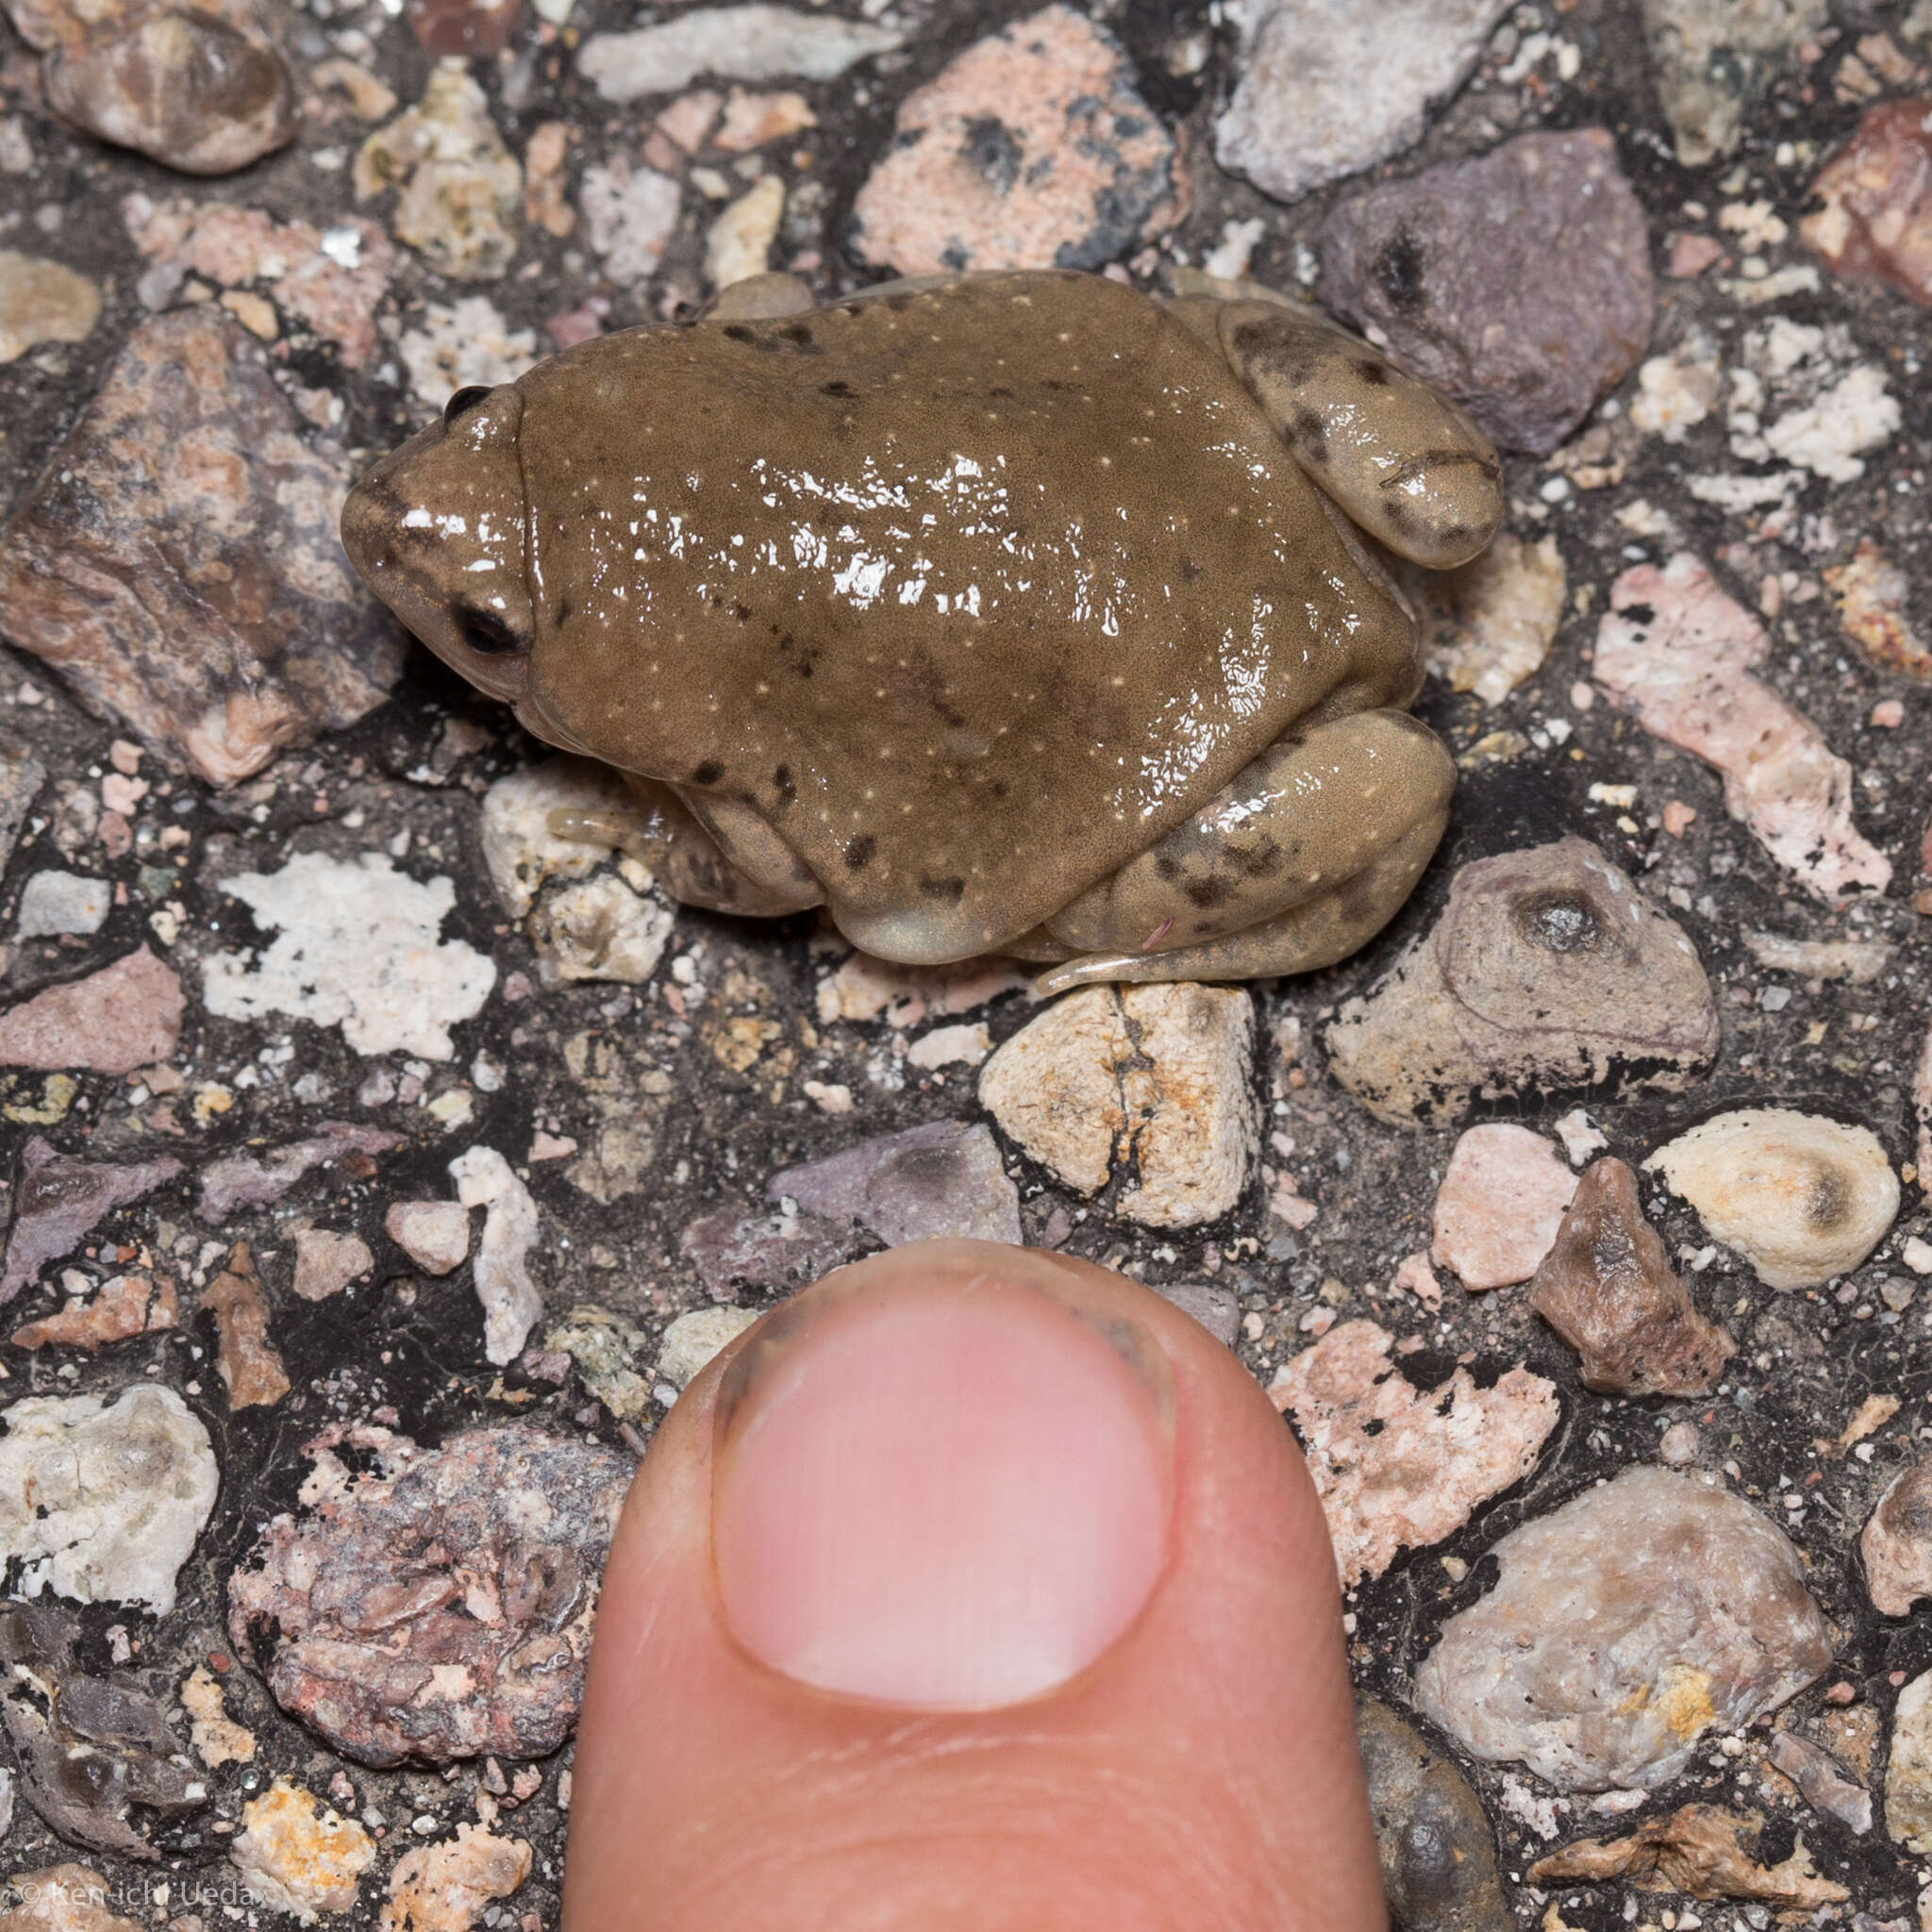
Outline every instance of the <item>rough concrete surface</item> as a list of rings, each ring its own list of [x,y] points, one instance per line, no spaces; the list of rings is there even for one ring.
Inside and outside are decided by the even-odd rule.
[[[1534,0],[1446,7],[1441,45],[1374,73],[1381,0],[1325,0],[1341,53],[1300,75],[1264,24],[1309,8],[1120,0],[1055,10],[1053,45],[1076,45],[1106,114],[1084,96],[1008,114],[984,77],[1024,71],[1040,0],[732,8],[318,0],[276,10],[273,50],[237,93],[156,102],[136,88],[144,49],[182,60],[184,10],[47,1],[0,21],[0,1019],[93,1009],[67,990],[143,949],[179,980],[178,1013],[157,978],[152,1058],[79,1044],[0,1068],[9,1403],[171,1391],[205,1431],[221,1478],[171,1607],[68,1603],[75,1655],[60,1670],[167,1712],[195,1691],[200,1808],[153,1811],[104,1850],[47,1820],[31,1790],[0,1830],[8,1873],[91,1870],[108,1905],[27,1926],[157,1924],[151,1892],[173,1887],[166,1918],[225,1924],[247,1810],[285,1780],[309,1794],[252,1814],[290,1897],[354,1893],[344,1932],[390,1924],[552,1928],[558,1921],[571,1702],[513,1676],[486,1734],[458,1735],[460,1700],[430,1698],[446,1765],[393,1761],[412,1742],[299,1714],[359,1691],[304,1639],[228,1627],[265,1524],[272,1545],[311,1551],[341,1514],[384,1562],[385,1536],[452,1531],[431,1477],[379,1473],[373,1430],[425,1446],[526,1429],[613,1481],[733,1323],[890,1238],[863,1216],[769,1196],[777,1175],[917,1128],[973,1135],[975,1185],[1031,1240],[1211,1295],[1264,1385],[1334,1327],[1373,1320],[1391,1338],[1385,1366],[1454,1409],[1548,1383],[1554,1425],[1345,1606],[1357,1687],[1404,1717],[1451,1620],[1495,1590],[1499,1541],[1636,1465],[1706,1477],[1788,1538],[1828,1623],[1828,1667],[1771,1720],[1817,1741],[1875,1795],[1903,1690],[1932,1667],[1932,1616],[1881,1614],[1857,1544],[1880,1498],[1932,1446],[1932,432],[1924,131],[1932,16],[1923,0]],[[462,385],[607,330],[697,314],[720,277],[790,268],[835,300],[891,271],[854,218],[874,178],[911,183],[891,209],[891,260],[972,246],[1066,246],[1158,291],[1184,266],[1312,297],[1324,235],[1345,204],[1524,136],[1604,132],[1603,169],[1557,169],[1549,192],[1581,193],[1613,165],[1641,213],[1656,310],[1634,366],[1545,458],[1510,455],[1507,528],[1536,593],[1504,613],[1451,599],[1458,644],[1416,707],[1458,761],[1449,832],[1398,918],[1358,956],[1303,979],[1173,1003],[1205,1024],[1099,1027],[1090,1082],[1107,1114],[1099,1135],[1037,1159],[978,1098],[1041,1007],[1007,965],[912,972],[858,959],[813,914],[766,924],[676,909],[625,855],[546,845],[544,787],[522,787],[491,837],[482,801],[550,756],[361,599],[330,533],[340,491]],[[1707,1320],[1736,1341],[1708,1392],[1597,1394],[1522,1287],[1407,1286],[1457,1138],[1484,1121],[1606,1156],[1639,1174],[1639,1208]],[[1910,1924],[1922,1859],[1815,1808],[1770,1759],[1767,1729],[1706,1730],[1637,1818],[1470,1756],[1417,1719],[1424,1746],[1468,1779],[1498,1852],[1486,1924],[1607,1931],[1694,1910],[1657,1885],[1695,1874],[1660,1822],[1763,1817],[1749,1861],[1770,1871],[1795,1855],[1851,1895],[1824,1924]],[[1643,1162],[1706,1121],[1781,1108],[1869,1131],[1900,1192],[1874,1247],[1838,1279],[1776,1292]],[[411,1571],[382,1670],[418,1669],[409,1646],[494,1630],[449,1592],[502,1590],[518,1555],[486,1520]],[[99,126],[139,132],[160,104],[176,160],[291,138],[239,173],[190,175],[75,126],[43,69],[85,57]],[[1484,366],[1555,378],[1565,408],[1622,361],[1511,294],[1520,341]],[[233,1407],[218,1369],[221,1310],[257,1299],[288,1390]],[[1214,158],[1230,108],[1264,98],[1243,35],[1281,83],[1335,110]],[[1722,618],[1730,666],[1664,708],[1620,685]],[[1530,1881],[1539,1857],[1651,1831],[1612,1877]],[[74,875],[105,887],[104,917],[21,903],[35,876]],[[209,1171],[266,1176],[214,1229],[196,1204]],[[316,1236],[355,1239],[372,1257],[323,1299]],[[157,1740],[114,1760],[114,1788],[169,1794]],[[330,1810],[369,1834],[368,1867],[308,1843]],[[1766,787],[1751,722],[1775,725],[1793,786]],[[333,1123],[396,1141],[336,1140],[311,1164],[279,1159]],[[582,1523],[530,1558],[594,1570]],[[152,345],[191,346],[211,388],[191,394]],[[251,9],[192,10],[259,51]],[[1707,1928],[1751,1924],[1744,1905],[1696,1905]],[[305,1452],[331,1430],[339,1486]]]

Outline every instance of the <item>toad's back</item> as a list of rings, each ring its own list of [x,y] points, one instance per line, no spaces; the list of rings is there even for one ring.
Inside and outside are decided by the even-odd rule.
[[[1016,936],[1168,829],[1301,715],[1407,700],[1416,683],[1409,630],[1225,364],[1149,300],[1100,277],[1023,275],[967,278],[776,321],[635,331],[585,345],[526,375],[519,446],[532,514],[533,688],[558,724],[623,768],[752,804],[824,884],[835,910],[919,958],[962,957]]]

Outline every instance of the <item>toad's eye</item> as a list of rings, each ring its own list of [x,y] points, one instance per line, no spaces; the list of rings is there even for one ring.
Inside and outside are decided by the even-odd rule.
[[[503,656],[521,652],[525,646],[503,617],[495,612],[469,606],[458,606],[452,614],[462,641],[472,650],[484,656]]]
[[[453,426],[461,417],[477,406],[488,400],[492,391],[489,386],[470,385],[458,389],[448,398],[443,410],[443,423],[445,427]]]

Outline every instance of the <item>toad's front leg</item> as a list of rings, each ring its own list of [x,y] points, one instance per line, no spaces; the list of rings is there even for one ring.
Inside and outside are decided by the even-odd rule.
[[[647,865],[669,896],[679,903],[743,916],[777,917],[822,904],[824,896],[814,879],[762,824],[741,813],[745,824],[702,822],[671,786],[632,774],[623,774],[636,804],[629,809],[558,808],[549,815],[552,835],[627,852]]]
[[[1428,728],[1405,712],[1383,709],[1354,714],[1286,736],[1255,759],[1208,805],[1046,922],[1041,933],[1075,955],[1043,974],[1040,990],[1049,993],[1089,982],[1252,978],[1311,971],[1350,955],[1392,917],[1418,880],[1445,828],[1456,768]]]

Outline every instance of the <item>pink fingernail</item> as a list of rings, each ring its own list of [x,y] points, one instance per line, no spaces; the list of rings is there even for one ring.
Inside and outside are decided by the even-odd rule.
[[[1081,1673],[1122,1635],[1143,1607],[1165,1563],[1172,1491],[1170,1431],[1144,1375],[1155,1352],[1130,1324],[1113,1324],[1110,1336],[1036,1288],[991,1277],[894,1280],[881,1260],[866,1288],[824,1302],[741,1358],[720,1397],[713,1497],[713,1546],[725,1620],[742,1645],[775,1671],[826,1690],[917,1707],[991,1708],[1039,1696]]]

